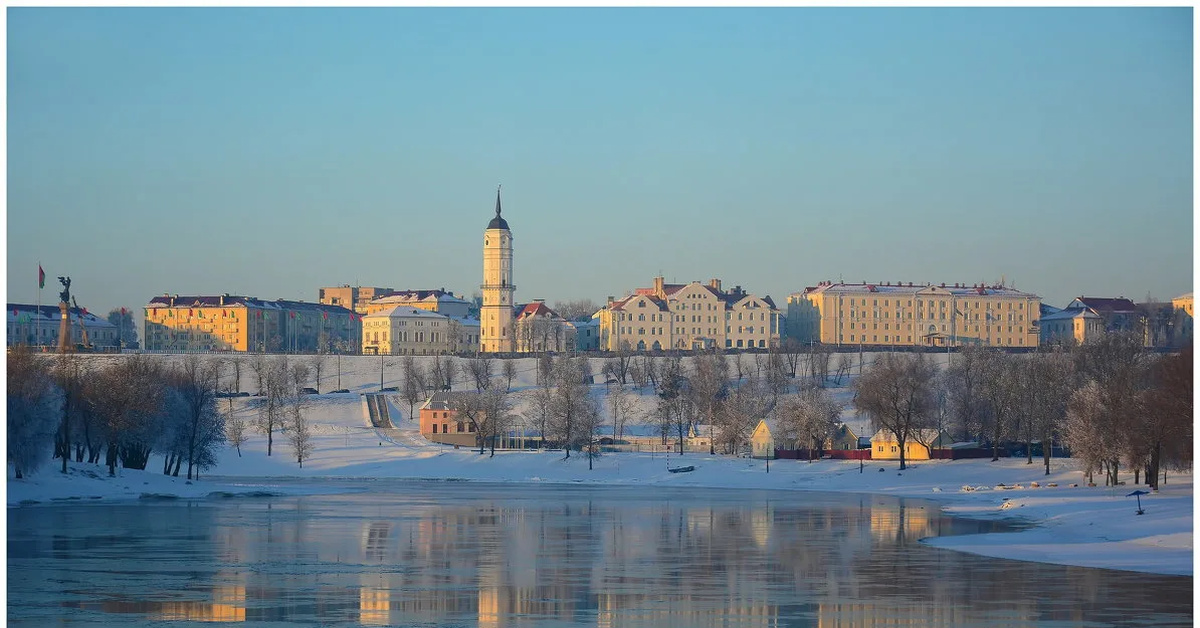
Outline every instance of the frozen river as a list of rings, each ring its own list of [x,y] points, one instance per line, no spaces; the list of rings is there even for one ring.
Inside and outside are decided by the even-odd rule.
[[[1192,626],[1192,579],[991,559],[921,545],[920,538],[1000,529],[995,524],[944,517],[927,501],[822,493],[380,481],[307,483],[329,492],[321,495],[161,500],[109,505],[84,502],[8,509],[8,624],[31,626],[156,626],[219,621],[332,626],[857,626]]]

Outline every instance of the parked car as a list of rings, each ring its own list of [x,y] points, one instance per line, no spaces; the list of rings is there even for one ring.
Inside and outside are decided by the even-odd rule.
[[[313,388],[309,387],[305,387],[301,389],[301,394],[319,394],[317,390]]]

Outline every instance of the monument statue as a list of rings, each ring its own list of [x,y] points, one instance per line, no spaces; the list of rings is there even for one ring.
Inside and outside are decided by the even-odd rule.
[[[70,289],[71,281],[70,277],[59,276],[58,279],[65,289],[60,294],[60,303],[70,303]]]

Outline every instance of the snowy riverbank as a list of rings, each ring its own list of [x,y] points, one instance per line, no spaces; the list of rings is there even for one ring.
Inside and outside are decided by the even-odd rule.
[[[242,455],[226,450],[212,476],[192,483],[158,473],[120,470],[118,478],[108,478],[103,466],[75,465],[66,477],[50,466],[28,479],[7,481],[7,502],[9,507],[32,503],[175,497],[202,498],[215,494],[324,492],[319,478],[420,479],[453,479],[462,481],[578,484],[712,488],[836,491],[925,498],[939,502],[948,513],[978,518],[1018,518],[1034,525],[1020,532],[928,539],[931,545],[989,556],[1060,564],[1181,575],[1192,575],[1193,487],[1191,474],[1171,476],[1161,492],[1141,497],[1145,515],[1135,515],[1136,499],[1124,496],[1136,487],[1088,487],[1073,460],[1056,460],[1048,477],[1039,463],[1028,465],[1021,459],[918,462],[901,474],[896,462],[868,461],[860,472],[858,461],[771,461],[769,473],[765,461],[700,454],[675,455],[636,453],[604,454],[589,471],[586,458],[577,454],[564,461],[562,452],[498,452],[495,457],[425,442],[407,419],[395,431],[367,428],[357,395],[323,395],[312,413],[317,451],[300,469],[281,438],[277,438],[272,457],[265,456],[266,440],[258,436],[243,446]],[[694,473],[669,473],[667,467],[696,466]]]

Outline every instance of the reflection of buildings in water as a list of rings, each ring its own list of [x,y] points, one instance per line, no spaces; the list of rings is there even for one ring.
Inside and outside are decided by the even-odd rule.
[[[870,513],[870,522],[872,535],[878,541],[911,542],[934,535],[934,528],[931,524],[930,507],[907,505],[902,501],[898,505],[887,505],[873,504]]]
[[[390,625],[390,591],[366,586],[361,586],[359,592],[359,620],[363,625],[378,626],[385,626]]]
[[[376,521],[370,523],[366,528],[364,540],[364,557],[369,561],[382,562],[386,556],[388,543],[388,539],[391,529],[391,524],[385,521]]]
[[[817,628],[865,628],[907,626],[936,628],[959,626],[970,623],[967,608],[960,604],[948,604],[944,605],[925,603],[921,600],[910,600],[881,598],[871,602],[825,602],[818,605]],[[1014,615],[1013,621],[1022,621]]]
[[[212,593],[213,599],[212,603],[202,602],[164,602],[159,613],[151,615],[166,621],[246,622],[246,590],[244,586],[214,586]]]

